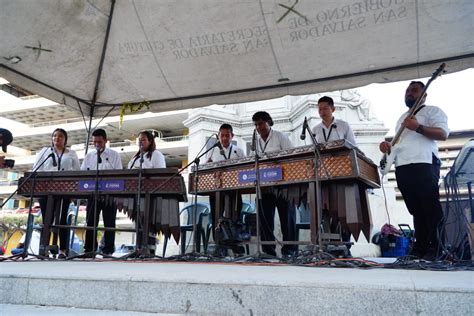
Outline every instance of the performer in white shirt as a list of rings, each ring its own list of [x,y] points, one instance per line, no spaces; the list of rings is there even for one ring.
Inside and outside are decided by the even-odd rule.
[[[66,171],[79,170],[79,160],[75,151],[67,148],[67,133],[64,129],[58,128],[53,131],[51,147],[43,147],[41,151],[37,154],[32,170],[34,170],[38,167],[38,172],[51,171]],[[67,214],[71,200],[68,196],[53,200],[53,213],[60,208],[59,223],[61,225],[67,225]],[[67,254],[69,239],[69,229],[59,229],[59,235],[60,241],[59,254],[58,258],[62,259],[66,258]],[[42,219],[43,223],[45,225],[47,200],[46,198],[40,198],[39,201],[42,214]],[[51,225],[54,218],[54,213],[49,224]]]
[[[220,143],[220,147],[214,147],[208,154],[206,162],[216,162],[245,157],[244,151],[239,147],[232,143],[233,137],[234,137],[233,128],[230,124],[225,123],[220,126],[218,134],[218,138]],[[241,194],[237,191],[228,191],[226,192],[221,192],[220,197],[220,204],[223,208],[219,216],[220,218],[223,214],[225,209],[232,220],[236,221],[240,219],[240,211],[242,207],[242,201]],[[216,201],[214,195],[210,195],[209,198],[211,214],[211,219],[213,223],[216,223],[215,205]],[[217,255],[226,255],[226,253],[218,244],[215,253]],[[233,247],[232,250],[237,254],[243,252],[241,247]],[[215,241],[215,231],[212,229],[213,237]]]
[[[438,183],[440,175],[440,161],[436,143],[436,140],[446,140],[449,134],[448,121],[446,114],[439,107],[422,105],[413,118],[407,117],[408,113],[404,113],[397,122],[397,129],[403,125],[406,129],[396,147],[395,170],[397,183],[409,212],[413,215],[415,234],[415,241],[411,255],[428,260],[434,260],[439,256],[438,224],[442,221],[443,213],[439,198],[439,192]],[[412,81],[407,88],[405,94],[405,103],[410,108],[415,104],[417,99],[423,94],[424,84],[419,81]],[[386,141],[382,141],[379,146],[381,152],[386,153],[390,151],[392,145]],[[423,99],[421,104],[425,104]]]
[[[323,96],[318,101],[318,112],[322,122],[315,126],[312,130],[318,143],[325,143],[342,139],[345,139],[355,146],[357,145],[353,131],[349,124],[342,120],[334,118],[335,107],[333,99],[327,96]],[[351,256],[350,250],[351,246],[349,243],[351,234],[347,227],[342,227],[341,235],[342,241],[347,242],[348,254],[346,255]],[[336,231],[337,227],[340,222],[338,218],[333,218],[329,221],[332,223],[331,230]],[[327,211],[325,208],[323,218],[328,218],[329,215],[325,216]],[[305,203],[306,199],[304,196],[301,201]]]
[[[116,169],[122,169],[122,163],[119,153],[106,147],[107,137],[105,130],[101,129],[96,129],[92,134],[92,139],[95,149],[91,150],[85,157],[80,170],[97,170],[97,166],[99,170]],[[94,223],[98,223],[100,212],[102,209],[103,215],[104,226],[107,227],[115,228],[116,214],[116,209],[114,205],[107,204],[102,198],[97,201],[97,210],[95,219],[94,217],[94,200],[89,198],[87,208],[87,214],[86,219],[88,227],[93,227]],[[113,253],[115,249],[115,231],[104,231],[104,247],[101,249],[102,253],[109,255]],[[93,240],[98,238],[94,234],[94,230],[87,230],[86,235],[84,249],[86,253],[96,251],[96,248],[93,248]],[[98,243],[96,241],[95,246],[97,247]],[[99,151],[99,156],[97,151]]]
[[[156,149],[155,136],[152,131],[145,130],[139,133],[138,138],[139,144],[139,148],[138,152],[134,155],[128,164],[127,169],[136,169],[140,168],[140,162],[141,156],[143,153],[143,161],[141,167],[142,169],[161,168],[166,168],[166,163],[164,155],[160,151]],[[156,234],[150,231],[150,235],[148,237],[148,248],[151,254],[155,255],[156,245]],[[141,198],[140,204],[140,208],[141,214],[143,214],[145,202],[144,203],[144,198]],[[137,237],[137,244],[141,244],[142,240],[141,233]],[[141,222],[144,223],[143,219]]]
[[[324,143],[342,139],[345,139],[352,143],[356,147],[356,142],[354,134],[351,128],[348,123],[340,119],[336,119],[333,115],[335,108],[333,99],[327,96],[322,96],[318,101],[318,111],[321,118],[322,122],[315,126],[312,131],[318,143]]]
[[[221,150],[219,147],[214,147],[208,154],[207,162],[215,162],[227,160],[232,159],[245,157],[244,151],[239,147],[231,143],[234,136],[233,131],[233,127],[229,124],[222,124],[219,129],[218,137],[222,148]]]
[[[140,157],[143,150],[144,158],[142,164],[142,169],[157,168],[166,168],[166,163],[164,155],[160,151],[156,149],[156,145],[154,136],[152,131],[141,131],[138,137],[140,149],[138,151],[132,158],[128,164],[127,169],[135,169],[140,168]]]
[[[289,199],[288,194],[288,188],[280,186],[279,187],[262,190],[262,204],[260,225],[261,237],[262,241],[274,241],[274,223],[275,207],[278,209],[283,237],[283,241],[296,241],[296,222],[295,201]],[[254,113],[252,120],[258,133],[256,145],[256,150],[260,157],[271,151],[278,151],[293,148],[291,141],[284,133],[272,129],[273,121],[269,113],[263,111]],[[283,256],[294,256],[297,252],[297,245],[284,245],[281,250]],[[270,255],[276,256],[275,245],[262,245],[262,251]]]

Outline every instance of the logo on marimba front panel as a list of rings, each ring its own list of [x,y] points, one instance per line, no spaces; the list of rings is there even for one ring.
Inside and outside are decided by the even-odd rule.
[[[282,166],[275,166],[277,167],[264,168],[260,169],[259,172],[260,177],[260,181],[265,182],[275,182],[283,180],[282,173]],[[254,182],[256,179],[256,175],[255,170],[248,170],[244,171],[238,171],[238,180],[239,184],[242,184]]]
[[[98,182],[98,189],[101,191],[123,191],[125,186],[124,185],[124,180],[102,180]],[[83,180],[79,181],[79,191],[91,191],[95,190],[95,180]]]

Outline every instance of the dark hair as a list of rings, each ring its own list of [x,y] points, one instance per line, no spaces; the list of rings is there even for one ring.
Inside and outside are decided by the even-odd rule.
[[[409,85],[415,84],[420,85],[423,90],[425,88],[425,84],[423,82],[419,81],[411,81]]]
[[[332,98],[327,96],[325,96],[321,97],[318,101],[318,104],[322,102],[328,103],[331,107],[334,107],[334,102]]]
[[[252,121],[255,122],[259,120],[262,120],[268,123],[270,125],[268,126],[273,126],[273,121],[269,113],[264,111],[260,111],[255,113],[254,114],[252,117]]]
[[[56,128],[51,135],[52,138],[56,132],[59,132],[64,135],[65,139],[64,147],[65,146],[66,148],[68,137],[67,133],[64,129],[60,128]]]
[[[139,137],[142,134],[146,136],[146,137],[150,143],[150,145],[147,151],[146,156],[149,159],[151,159],[152,155],[156,148],[156,144],[154,139],[155,135],[154,131],[144,130],[139,133]],[[140,154],[140,150],[138,150],[138,151],[134,156],[134,158],[139,156]]]
[[[97,136],[95,137],[101,136],[105,139],[107,139],[107,135],[104,129],[97,129],[93,131],[92,136]]]
[[[3,152],[7,153],[7,146],[13,141],[13,137],[11,132],[10,131],[6,129],[0,128],[0,133],[2,141],[2,145],[1,145]]]
[[[232,135],[233,133],[233,129],[231,125],[229,124],[225,123],[221,125],[219,129],[219,132],[224,129],[227,130],[229,130]]]

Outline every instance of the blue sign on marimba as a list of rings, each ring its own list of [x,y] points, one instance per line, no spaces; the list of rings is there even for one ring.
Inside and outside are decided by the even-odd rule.
[[[280,165],[275,167],[265,168],[259,169],[260,179],[261,182],[274,182],[282,180],[282,169]],[[243,184],[253,182],[256,180],[256,175],[255,170],[250,170],[246,171],[240,171],[238,174],[238,180],[239,184]]]
[[[123,191],[124,189],[124,180],[101,180],[98,182],[99,186],[99,190],[102,191]],[[95,189],[95,184],[96,184],[95,180],[83,180],[79,181],[79,191],[94,191]]]

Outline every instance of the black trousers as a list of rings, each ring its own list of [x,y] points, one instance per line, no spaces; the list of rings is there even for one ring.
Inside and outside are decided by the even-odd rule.
[[[230,191],[226,192],[222,192],[220,195],[220,199],[221,211],[218,215],[219,218],[223,216],[226,208],[227,207],[231,219],[235,221],[240,220],[241,211],[242,207],[242,198],[240,192],[236,191]],[[216,218],[216,198],[214,195],[210,195],[209,198],[210,212],[211,220],[213,224],[212,235],[215,241],[215,227],[217,226],[215,222]],[[227,199],[227,205],[225,204]]]
[[[49,224],[50,225],[52,224],[55,218],[59,217],[59,225],[67,225],[67,215],[69,207],[71,200],[70,198],[61,198],[52,200],[54,204],[53,207],[53,215]],[[59,250],[65,251],[69,249],[68,245],[69,241],[69,234],[70,230],[66,228],[60,228],[59,231]],[[47,204],[47,199],[41,198],[39,202],[42,214],[42,223],[45,224],[46,217],[45,215]],[[50,236],[48,236],[48,241],[50,240]],[[56,213],[59,211],[59,214]]]
[[[436,250],[439,244],[438,237],[438,226],[442,220],[443,216],[442,208],[439,199],[439,192],[438,183],[440,175],[440,161],[434,156],[432,164],[422,163],[411,164],[402,166],[396,168],[396,178],[398,187],[401,192],[408,210],[413,217],[416,241],[414,247],[418,251],[425,252],[428,250]]]
[[[94,219],[94,198],[88,199],[86,221],[88,227],[93,227],[95,222],[96,226],[98,224],[100,212],[102,211],[104,226],[105,227],[115,228],[116,218],[116,207],[111,203],[107,203],[106,201],[99,198],[97,202],[97,209],[96,216]],[[112,254],[115,250],[115,231],[104,231],[104,244],[101,250],[106,254]],[[97,234],[94,235],[94,230],[87,230],[86,235],[84,248],[85,252],[89,252],[96,251],[98,243],[97,242]],[[95,239],[95,245],[96,247],[92,247]]]
[[[285,191],[277,191],[274,193],[262,193],[262,206],[260,224],[261,241],[275,241],[274,232],[274,225],[275,207],[277,208],[280,219],[281,228],[283,237],[283,241],[296,241],[296,208],[283,193]],[[282,248],[282,255],[290,255],[295,253],[298,249],[297,245],[284,245]],[[262,245],[263,252],[275,256],[276,254],[275,245]]]

